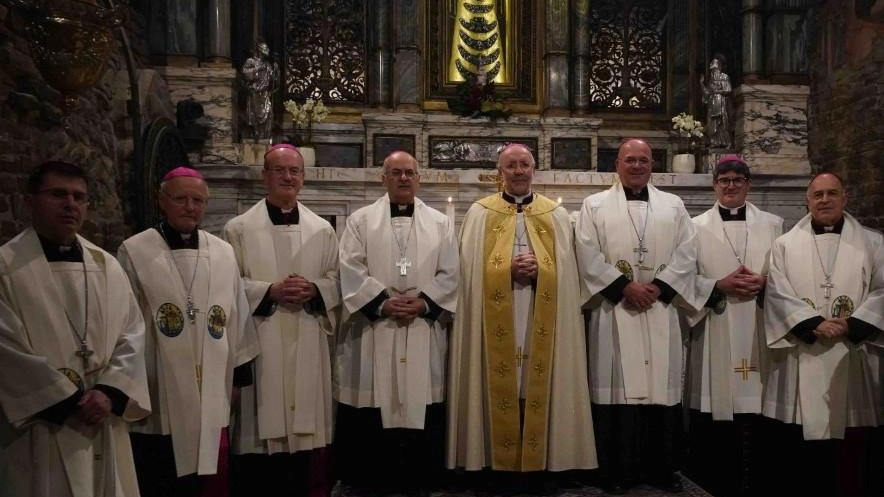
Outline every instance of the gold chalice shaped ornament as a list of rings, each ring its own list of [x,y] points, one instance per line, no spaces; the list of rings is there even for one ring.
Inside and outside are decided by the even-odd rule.
[[[107,61],[113,48],[113,29],[121,25],[125,17],[125,10],[120,6],[109,8],[101,6],[94,0],[12,0],[12,5],[16,7],[25,19],[25,33],[28,39],[31,55],[46,82],[63,95],[62,109],[67,113],[77,105],[79,94],[97,83],[104,72]]]

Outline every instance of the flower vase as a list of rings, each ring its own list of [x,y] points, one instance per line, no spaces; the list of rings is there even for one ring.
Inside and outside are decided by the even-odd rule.
[[[672,160],[672,172],[685,174],[694,173],[696,168],[695,157],[693,154],[683,153],[679,154],[673,155]]]
[[[315,152],[315,148],[312,146],[300,146],[299,150],[302,156],[305,168],[308,167],[314,167],[316,161]]]

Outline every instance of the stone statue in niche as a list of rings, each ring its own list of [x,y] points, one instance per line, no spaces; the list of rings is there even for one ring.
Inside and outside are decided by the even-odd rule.
[[[241,80],[246,93],[246,107],[245,114],[247,127],[251,130],[252,138],[256,140],[269,138],[271,133],[273,113],[273,95],[279,88],[280,73],[278,63],[273,59],[268,45],[264,42],[257,42],[254,54],[245,61],[241,69]]]
[[[732,126],[729,107],[732,88],[728,75],[722,71],[724,60],[723,56],[717,55],[711,59],[709,66],[709,80],[707,85],[704,74],[700,76],[700,84],[703,94],[703,102],[706,106],[706,130],[709,141],[710,148],[725,149],[730,149],[731,143]]]

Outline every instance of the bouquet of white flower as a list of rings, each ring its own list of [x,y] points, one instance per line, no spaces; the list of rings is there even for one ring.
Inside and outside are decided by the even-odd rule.
[[[329,109],[323,104],[322,100],[307,99],[303,105],[298,105],[294,100],[288,100],[284,102],[284,108],[291,116],[296,129],[302,131],[298,133],[300,140],[300,145],[308,145],[312,143],[312,124],[322,122],[330,113]]]
[[[672,129],[676,131],[681,138],[702,138],[704,135],[704,130],[702,124],[691,115],[683,112],[671,119],[673,125]]]

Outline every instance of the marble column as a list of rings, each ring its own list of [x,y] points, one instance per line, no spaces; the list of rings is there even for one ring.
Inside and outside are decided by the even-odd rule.
[[[753,173],[807,175],[811,170],[807,152],[808,139],[807,120],[807,106],[809,87],[804,85],[776,85],[755,83],[742,85],[734,90],[736,112],[735,135],[736,150],[745,157],[752,168]]]
[[[576,114],[585,114],[589,112],[590,102],[591,44],[590,21],[590,0],[574,0],[571,17],[572,23],[571,37],[572,41],[571,49],[573,62],[571,76],[571,98],[572,106]]]
[[[763,37],[763,0],[742,0],[742,14],[743,28],[742,55],[743,77],[748,81],[761,79],[763,71],[762,59]]]
[[[205,55],[205,61],[211,63],[217,63],[229,65],[230,61],[231,30],[230,17],[230,0],[208,0],[207,5],[207,41]]]
[[[544,60],[544,72],[546,91],[546,108],[543,114],[550,115],[568,115],[570,111],[569,90],[569,52],[569,0],[547,0],[544,4],[547,30],[546,34]]]
[[[420,11],[420,0],[395,0],[395,7],[393,17],[395,50],[393,64],[393,105],[398,111],[416,112],[420,111],[420,78],[422,63],[420,51],[418,45],[421,36]]]
[[[166,26],[166,59],[168,65],[177,65],[181,66],[196,65],[198,61],[197,4],[197,0],[166,0],[165,6],[167,15]]]
[[[372,105],[386,107],[390,106],[391,82],[391,65],[392,59],[389,36],[390,28],[390,5],[392,0],[375,0],[370,19],[370,42],[368,55],[369,79],[369,100]]]

